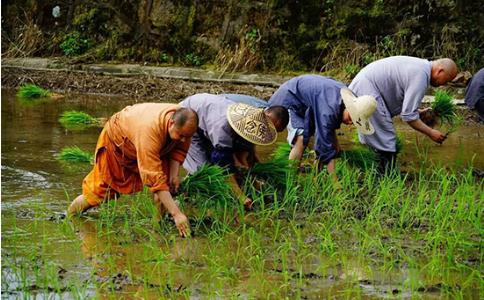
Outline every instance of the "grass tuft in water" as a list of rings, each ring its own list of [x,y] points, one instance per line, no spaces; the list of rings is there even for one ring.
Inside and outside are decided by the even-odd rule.
[[[59,122],[66,125],[79,125],[77,124],[86,125],[90,125],[99,123],[97,119],[88,114],[84,112],[76,111],[64,111],[59,119]]]
[[[49,97],[51,94],[51,92],[36,85],[32,84],[25,84],[20,87],[17,93],[17,97],[25,99],[33,99],[38,98]]]
[[[59,160],[67,162],[72,162],[79,163],[84,162],[91,163],[93,159],[93,156],[88,152],[82,151],[79,147],[75,146],[73,147],[67,147],[63,148],[59,156]]]

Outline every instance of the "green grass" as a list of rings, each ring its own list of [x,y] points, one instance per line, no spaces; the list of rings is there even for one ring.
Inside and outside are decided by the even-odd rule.
[[[38,98],[49,97],[51,94],[51,92],[36,85],[32,84],[23,84],[19,89],[17,93],[17,97],[24,99],[34,99]]]
[[[97,119],[88,114],[84,112],[76,111],[64,111],[59,119],[59,122],[66,125],[79,125],[77,124],[86,125],[92,125],[97,124],[99,123]]]
[[[79,147],[75,146],[71,147],[66,147],[62,149],[59,155],[58,159],[65,162],[82,163],[92,163],[93,159],[93,155],[91,153],[83,151]]]

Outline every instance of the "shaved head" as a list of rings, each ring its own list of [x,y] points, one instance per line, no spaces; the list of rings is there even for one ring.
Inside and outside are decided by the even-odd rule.
[[[441,58],[431,62],[432,66],[431,73],[431,84],[436,87],[444,85],[455,78],[458,72],[458,68],[456,64],[452,59],[448,58]]]
[[[194,127],[198,127],[198,116],[196,112],[190,108],[180,107],[175,112],[172,116],[172,120],[174,120],[174,123],[177,128],[181,128],[185,126],[187,122],[188,124],[196,126]]]

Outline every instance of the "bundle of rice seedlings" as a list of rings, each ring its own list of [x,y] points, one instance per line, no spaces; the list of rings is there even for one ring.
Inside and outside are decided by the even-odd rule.
[[[287,176],[291,174],[295,171],[292,161],[288,160],[290,149],[291,151],[290,145],[283,143],[278,146],[274,151],[269,161],[255,164],[250,170],[250,175],[266,180],[269,183],[276,187],[284,187],[287,182]]]
[[[51,92],[33,84],[25,84],[20,87],[17,93],[17,97],[25,99],[33,99],[38,98],[49,97],[51,94]]]
[[[370,149],[361,147],[357,147],[357,148],[349,150],[342,151],[341,156],[344,159],[350,164],[357,167],[365,170],[373,168],[376,165],[378,157],[376,153]]]
[[[180,192],[188,195],[189,199],[193,199],[191,196],[197,195],[193,198],[205,198],[209,204],[224,204],[230,201],[233,201],[227,170],[219,166],[205,164],[196,171],[196,172],[186,177],[182,182],[180,186]]]
[[[85,125],[92,125],[97,124],[99,123],[98,119],[95,118],[84,112],[76,111],[64,111],[59,119],[59,122],[64,125],[76,125],[80,124]]]
[[[453,102],[453,98],[450,94],[443,90],[437,90],[435,93],[434,101],[431,106],[432,109],[435,113],[442,123],[447,123],[451,125],[455,122],[457,117],[456,112],[455,104]]]
[[[75,146],[73,147],[66,147],[62,149],[58,159],[62,161],[79,163],[83,162],[91,163],[93,160],[93,156],[91,153],[83,151],[79,147]]]

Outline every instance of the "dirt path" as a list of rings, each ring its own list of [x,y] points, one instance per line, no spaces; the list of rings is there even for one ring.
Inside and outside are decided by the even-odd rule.
[[[129,97],[159,100],[180,100],[189,95],[202,92],[213,93],[240,93],[252,95],[267,100],[274,91],[276,87],[258,85],[230,83],[222,82],[194,81],[189,80],[158,78],[152,76],[136,75],[132,75],[125,77],[98,74],[85,72],[58,70],[35,70],[11,67],[7,68],[3,67],[1,80],[2,88],[16,88],[25,83],[32,83],[58,92],[62,92],[104,94],[110,94],[121,95]]]

